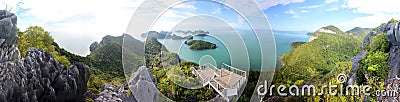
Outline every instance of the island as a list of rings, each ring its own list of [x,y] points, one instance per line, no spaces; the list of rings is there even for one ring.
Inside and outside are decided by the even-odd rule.
[[[216,44],[210,42],[199,40],[193,40],[189,41],[185,41],[185,44],[189,45],[191,50],[203,50],[210,49],[214,49],[216,48]]]

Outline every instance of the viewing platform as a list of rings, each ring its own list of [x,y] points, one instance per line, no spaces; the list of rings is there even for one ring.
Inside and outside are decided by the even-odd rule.
[[[218,65],[220,68],[210,64],[206,64],[198,67],[198,68],[193,67],[190,69],[193,74],[199,78],[203,86],[209,85],[216,91],[226,100],[229,102],[232,98],[239,95],[239,92],[243,86],[244,86],[247,81],[247,72],[233,67],[224,63],[220,65]]]

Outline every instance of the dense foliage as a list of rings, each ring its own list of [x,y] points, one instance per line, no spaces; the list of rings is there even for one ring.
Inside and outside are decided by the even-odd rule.
[[[90,91],[97,94],[101,91],[101,86],[106,83],[113,85],[118,87],[119,86],[126,83],[125,75],[130,73],[124,73],[123,65],[122,60],[122,42],[125,35],[125,42],[132,44],[131,46],[125,46],[125,51],[127,51],[124,56],[128,56],[131,60],[130,62],[126,62],[133,66],[141,65],[143,57],[139,57],[143,55],[143,43],[138,40],[134,39],[130,36],[125,34],[122,36],[116,36],[118,37],[110,36],[105,36],[97,47],[93,49],[90,55],[87,56],[84,63],[90,66],[90,71],[91,75],[89,79],[88,86]]]
[[[371,41],[369,43],[365,50],[368,51],[367,55],[360,62],[360,67],[357,72],[357,80],[359,84],[374,84],[372,83],[366,83],[371,81],[375,82],[380,81],[384,81],[388,75],[389,73],[389,68],[387,62],[389,55],[389,50],[390,44],[386,39],[386,35],[387,34],[383,33],[376,36],[373,36]]]
[[[183,62],[178,65],[180,66],[170,66],[173,67],[168,69],[170,70],[166,70],[162,68],[152,68],[151,70],[152,74],[156,77],[157,81],[157,87],[162,94],[171,99],[175,101],[206,101],[211,99],[215,97],[217,93],[212,88],[204,87],[203,87],[199,89],[187,89],[182,87],[170,80],[170,78],[173,78],[179,82],[187,83],[191,81],[195,80],[194,75],[190,73],[190,68],[196,66],[198,66],[198,64],[190,62]],[[178,74],[178,71],[182,72],[186,75],[190,77],[188,78],[184,77]],[[168,73],[169,77],[166,74]]]
[[[303,44],[295,49],[284,55],[282,59],[285,64],[281,69],[277,71],[274,78],[274,82],[279,83],[289,83],[287,84],[293,83],[299,80],[310,81],[314,81],[320,79],[324,75],[334,69],[338,61],[339,62],[346,62],[360,51],[362,42],[355,40],[354,41],[355,37],[350,35],[344,34],[336,34],[320,33],[318,38],[310,42]]]
[[[216,44],[214,44],[210,42],[199,40],[192,40],[190,41],[185,41],[185,45],[186,44],[190,46],[190,49],[195,50],[200,50],[211,49],[215,49],[217,47]]]
[[[26,57],[27,52],[28,48],[33,47],[37,49],[39,49],[43,48],[44,50],[49,52],[52,53],[52,54],[56,60],[65,66],[67,66],[67,67],[71,64],[67,57],[60,54],[58,50],[57,52],[58,46],[53,45],[55,44],[54,39],[51,37],[49,32],[45,31],[42,27],[34,26],[29,26],[24,32],[18,31],[18,41],[17,46],[21,53],[22,58],[23,57]]]
[[[301,45],[307,43],[305,42],[293,42],[292,44],[291,42],[291,47],[294,49],[300,46]]]
[[[162,94],[171,99],[177,101],[204,101],[209,100],[215,97],[216,93],[212,88],[208,88],[204,87],[199,89],[187,89],[182,87],[170,80],[170,77],[174,79],[179,83],[183,83],[184,85],[188,85],[188,83],[196,80],[196,79],[190,70],[191,67],[198,66],[198,64],[191,62],[180,62],[178,55],[174,53],[168,52],[162,44],[158,42],[157,38],[150,38],[144,43],[146,44],[145,51],[146,61],[146,65],[151,69],[152,75],[156,77],[157,83],[157,87]]]
[[[364,39],[367,34],[369,34],[369,32],[373,29],[369,28],[364,28],[356,27],[348,31],[345,32],[351,35],[353,35],[360,39],[360,40]]]

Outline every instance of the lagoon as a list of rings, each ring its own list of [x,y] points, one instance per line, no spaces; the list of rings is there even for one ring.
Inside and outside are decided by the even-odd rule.
[[[169,40],[161,39],[157,39],[164,44],[169,51],[174,52],[178,54],[182,60],[186,61],[199,63],[202,57],[207,56],[211,56],[215,61],[217,65],[222,63],[231,64],[230,52],[228,50],[224,42],[218,38],[214,36],[194,36],[192,40],[200,40],[207,41],[213,43],[217,45],[217,49],[199,50],[191,50],[188,45],[182,43],[187,39],[173,39],[175,40],[167,39]],[[307,35],[305,31],[273,31],[275,40],[276,46],[277,57],[281,56],[288,52],[292,50],[290,44],[293,42],[301,41],[303,42],[308,41],[309,35]],[[239,31],[239,34],[244,41],[232,41],[239,44],[244,42],[246,47],[247,52],[249,56],[248,59],[250,63],[250,70],[259,70],[261,65],[261,60],[260,56],[261,56],[259,45],[254,34],[250,31]],[[279,61],[277,61],[278,68],[280,66]],[[239,59],[240,60],[247,60],[247,58]],[[247,69],[241,69],[244,70],[249,70]],[[219,32],[219,33],[224,34],[220,32]],[[278,58],[275,59],[278,60]],[[247,61],[242,61],[245,62]],[[242,63],[245,64],[247,63]]]

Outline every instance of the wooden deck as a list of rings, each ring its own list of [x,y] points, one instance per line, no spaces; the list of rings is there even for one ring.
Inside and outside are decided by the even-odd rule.
[[[239,95],[239,92],[242,87],[244,87],[244,84],[247,80],[246,76],[247,72],[230,66],[225,64],[221,64],[224,67],[218,68],[210,64],[206,64],[206,65],[201,66],[198,68],[191,68],[192,73],[194,73],[202,82],[203,86],[209,85],[228,101],[229,101],[232,96],[236,96]]]

